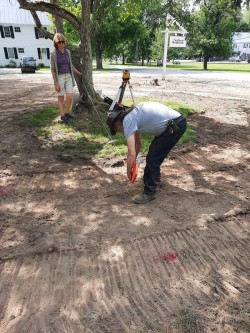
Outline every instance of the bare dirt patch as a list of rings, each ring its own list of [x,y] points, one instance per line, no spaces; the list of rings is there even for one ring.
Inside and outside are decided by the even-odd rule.
[[[175,101],[197,107],[203,112],[188,119],[198,132],[198,141],[192,145],[185,145],[175,149],[162,168],[164,186],[159,189],[157,199],[143,206],[131,204],[131,196],[126,190],[125,166],[106,161],[86,160],[60,160],[56,149],[45,149],[37,139],[32,128],[19,118],[25,112],[57,104],[49,74],[32,75],[6,75],[0,77],[1,87],[0,97],[1,113],[0,151],[1,161],[0,186],[0,329],[1,333],[42,332],[72,333],[163,332],[177,333],[210,332],[250,332],[249,171],[249,82],[201,80],[193,77],[170,77],[165,81],[159,80],[160,86],[151,86],[150,81],[156,76],[131,76],[135,98],[144,97],[156,100]],[[120,74],[111,76],[94,75],[95,86],[105,94],[114,97],[121,81]]]

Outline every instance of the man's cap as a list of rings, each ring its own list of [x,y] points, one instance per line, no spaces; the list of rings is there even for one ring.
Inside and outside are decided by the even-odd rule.
[[[114,126],[119,117],[123,111],[124,110],[121,110],[117,111],[112,111],[108,113],[107,124],[109,126],[111,135],[115,135],[116,133],[115,128],[114,130]]]

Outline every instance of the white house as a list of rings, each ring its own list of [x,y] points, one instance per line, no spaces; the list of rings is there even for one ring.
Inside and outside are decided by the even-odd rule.
[[[233,51],[234,55],[242,56],[247,59],[250,57],[250,32],[235,32],[232,39],[233,47]]]
[[[4,66],[9,64],[10,60],[15,61],[18,67],[20,64],[20,60],[24,56],[32,56],[37,60],[37,64],[43,64],[46,66],[50,66],[50,53],[53,48],[52,41],[49,39],[45,38],[39,34],[35,25],[34,20],[30,12],[19,8],[19,4],[17,0],[1,0],[0,7],[0,66]],[[46,29],[51,23],[45,13],[38,13],[41,22]]]

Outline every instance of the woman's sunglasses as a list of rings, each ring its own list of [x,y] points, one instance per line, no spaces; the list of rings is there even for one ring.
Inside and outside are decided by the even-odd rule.
[[[65,44],[65,41],[58,41],[57,44]]]

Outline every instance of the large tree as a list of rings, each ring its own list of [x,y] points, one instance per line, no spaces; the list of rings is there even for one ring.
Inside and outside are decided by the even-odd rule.
[[[222,57],[227,57],[231,55],[232,49],[232,33],[238,30],[239,24],[238,15],[239,17],[239,11],[232,6],[232,0],[205,0],[199,1],[200,5],[200,9],[193,13],[191,24],[189,26],[188,42],[190,47],[195,51],[203,56],[203,67],[206,71],[209,58],[213,56]]]
[[[91,101],[96,102],[97,98],[93,85],[92,68],[92,45],[97,55],[97,63],[99,68],[102,68],[102,55],[105,49],[109,51],[113,48],[122,50],[137,49],[143,59],[149,56],[149,49],[148,45],[151,41],[153,36],[153,32],[159,22],[159,18],[163,19],[169,11],[173,16],[177,15],[178,19],[182,19],[182,15],[188,7],[189,0],[48,0],[44,1],[16,0],[20,3],[20,8],[30,11],[33,16],[38,29],[48,37],[52,39],[54,35],[44,30],[38,17],[37,12],[45,12],[52,15],[57,31],[64,32],[69,42],[69,46],[72,52],[73,58],[73,62],[76,68],[83,73],[83,79],[79,80],[76,76],[79,91],[82,98],[82,102],[89,102],[88,106],[92,105]]]

